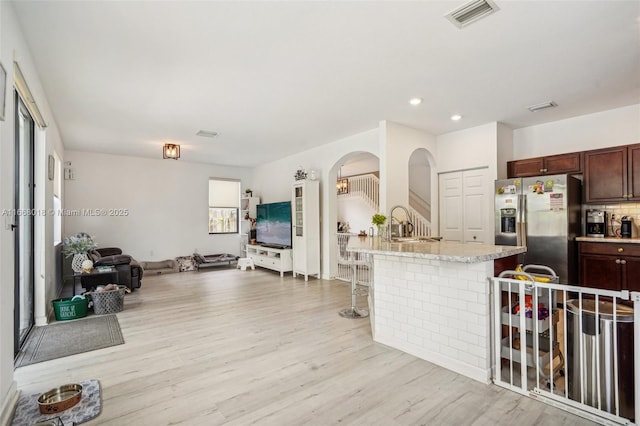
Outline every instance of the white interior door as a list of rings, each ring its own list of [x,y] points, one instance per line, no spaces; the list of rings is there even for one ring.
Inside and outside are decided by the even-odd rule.
[[[492,243],[493,233],[491,225],[493,220],[492,195],[488,179],[488,169],[484,168],[457,172],[444,173],[439,175],[440,225],[440,234],[444,241],[485,244]]]
[[[464,234],[463,197],[462,172],[452,172],[439,175],[439,194],[440,216],[440,234],[444,242],[445,241],[462,242]]]
[[[491,206],[492,194],[488,189],[488,168],[479,169],[464,171],[462,180],[463,184],[463,218],[464,234],[463,241],[466,243],[477,243],[482,244],[491,243],[493,238],[493,232],[490,233],[493,210]]]

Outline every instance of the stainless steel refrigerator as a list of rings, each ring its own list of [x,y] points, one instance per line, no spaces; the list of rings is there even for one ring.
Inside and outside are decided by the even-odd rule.
[[[520,256],[519,263],[544,265],[552,268],[558,274],[560,283],[578,284],[578,256],[575,238],[581,234],[581,197],[582,189],[580,180],[570,175],[552,175],[534,177],[497,180],[495,184],[495,245],[522,245],[527,247],[527,252]]]

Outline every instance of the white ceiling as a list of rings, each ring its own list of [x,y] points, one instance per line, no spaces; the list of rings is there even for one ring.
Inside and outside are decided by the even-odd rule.
[[[640,103],[640,1],[494,1],[501,10],[461,30],[442,17],[465,1],[308,2],[130,1],[18,1],[13,2],[66,147],[72,149],[159,158],[163,142],[180,143],[183,160],[232,165],[252,166],[377,127],[380,120],[391,120],[436,135],[496,121],[518,128]],[[559,107],[531,114],[526,107],[553,99]],[[220,132],[216,139],[202,138],[194,134],[201,129]],[[415,95],[425,100],[416,108],[407,103]],[[455,112],[465,117],[457,123],[448,118]]]

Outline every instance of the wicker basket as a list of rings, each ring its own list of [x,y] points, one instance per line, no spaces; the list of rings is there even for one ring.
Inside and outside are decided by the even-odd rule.
[[[119,286],[119,289],[101,292],[92,292],[91,296],[93,303],[93,308],[96,315],[110,314],[119,312],[123,310],[125,291],[126,286]]]

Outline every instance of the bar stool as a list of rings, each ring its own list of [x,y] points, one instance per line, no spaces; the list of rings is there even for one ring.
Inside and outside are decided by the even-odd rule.
[[[366,254],[364,259],[357,258],[357,254],[350,253],[348,261],[351,267],[351,306],[339,311],[339,315],[346,318],[350,318],[354,319],[359,318],[365,318],[369,316],[369,309],[359,308],[356,305],[356,296],[368,296],[369,289],[368,287],[362,288],[358,288],[358,284],[370,284],[371,266]],[[361,280],[363,274],[366,278],[366,280]]]

